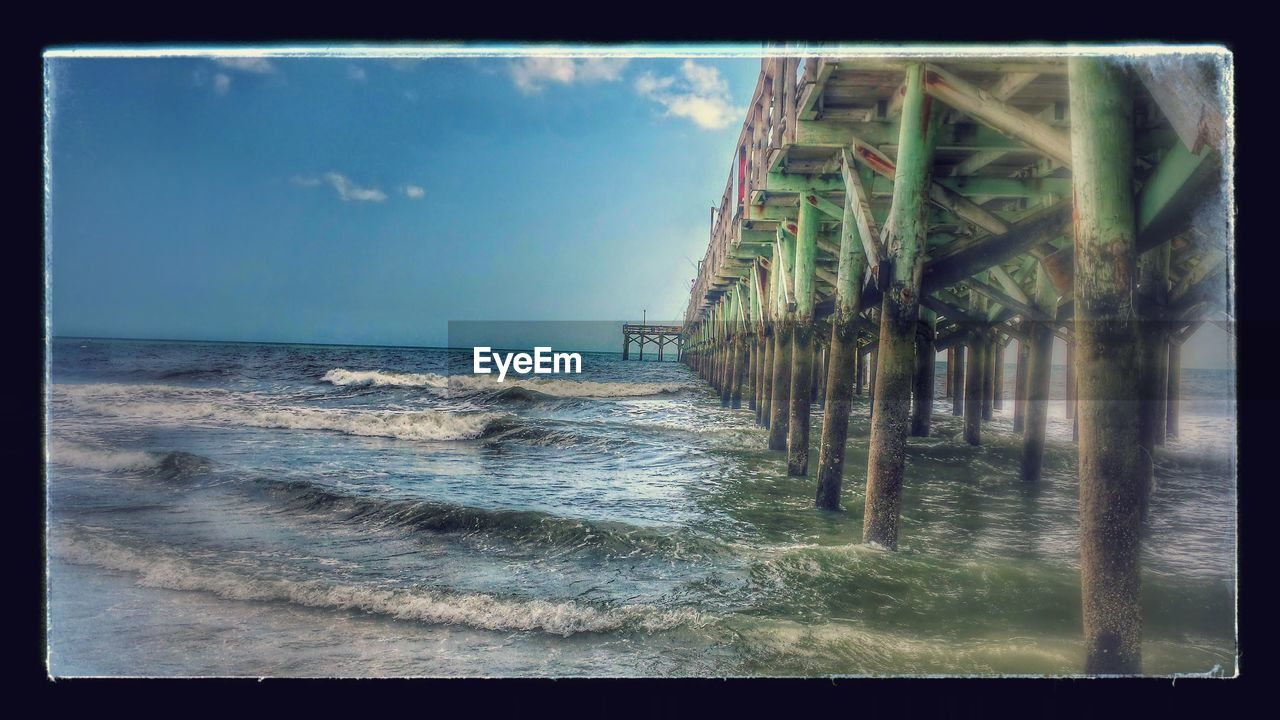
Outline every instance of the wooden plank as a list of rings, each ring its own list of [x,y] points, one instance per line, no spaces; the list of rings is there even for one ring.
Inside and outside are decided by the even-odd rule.
[[[800,175],[781,173],[767,173],[766,178],[766,184],[763,190],[770,193],[795,193],[828,192],[843,190],[843,185],[840,179],[834,176]]]

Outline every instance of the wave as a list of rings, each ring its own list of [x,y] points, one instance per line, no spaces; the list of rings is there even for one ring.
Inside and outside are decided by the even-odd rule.
[[[449,380],[447,377],[431,373],[399,373],[383,371],[357,371],[335,368],[325,373],[321,380],[336,386],[417,387],[446,388]]]
[[[233,600],[289,603],[308,607],[362,612],[399,619],[434,624],[454,624],[495,631],[540,631],[561,636],[627,630],[657,632],[683,624],[704,625],[709,619],[688,607],[668,609],[641,604],[600,607],[564,601],[502,598],[479,593],[458,593],[412,588],[400,589],[314,580],[296,580],[276,576],[264,577],[226,569],[203,566],[171,552],[149,548],[146,553],[103,538],[93,537],[62,537],[53,545],[54,554],[68,562],[138,574],[142,586],[176,590],[210,592],[220,597]]]
[[[204,469],[210,465],[210,461],[205,457],[182,451],[158,452],[148,451],[111,450],[55,440],[48,448],[49,459],[51,463],[107,472],[142,471],[155,471],[176,474],[184,474]]]
[[[533,510],[489,509],[431,501],[385,498],[354,495],[305,480],[290,481],[262,479],[260,483],[288,509],[305,512],[322,512],[339,516],[345,521],[394,527],[435,534],[481,534],[499,536],[520,545],[571,551],[596,547],[619,557],[646,557],[655,553],[688,560],[725,551],[724,545],[684,530],[637,526],[619,522],[586,521]]]
[[[370,436],[422,441],[466,440],[479,438],[509,416],[504,414],[487,412],[459,413],[432,410],[392,411],[254,405],[255,397],[250,394],[160,386],[136,386],[132,393],[125,386],[55,385],[55,391],[73,402],[88,406],[94,411],[116,417],[174,424],[206,423],[218,425],[329,431],[358,436]],[[147,392],[165,401],[145,399]]]
[[[433,373],[400,373],[378,370],[350,370],[343,368],[334,368],[325,373],[320,380],[338,386],[406,387],[440,389],[467,394],[499,394],[498,399],[537,400],[531,393],[557,398],[591,398],[636,397],[675,393],[687,387],[685,383],[642,383],[581,381],[540,378],[507,378],[500,382],[492,375],[458,375],[444,376]]]

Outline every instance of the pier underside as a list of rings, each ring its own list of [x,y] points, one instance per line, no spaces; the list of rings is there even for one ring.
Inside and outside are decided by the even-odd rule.
[[[944,351],[952,413],[965,416],[964,442],[982,444],[982,429],[1012,384],[1015,430],[1023,435],[1021,478],[1039,481],[1054,337],[1068,345],[1068,408],[1078,423],[1084,625],[1089,673],[1141,672],[1138,533],[1152,478],[1150,449],[1178,431],[1179,347],[1206,321],[1233,332],[1230,280],[1231,231],[1229,58],[1207,52],[1124,57],[975,56],[807,57],[784,50],[764,60],[683,322],[684,358],[735,406],[744,393],[769,433],[769,449],[788,453],[790,474],[815,476],[817,507],[838,510],[845,474],[865,483],[864,541],[896,548],[907,437],[928,434],[934,396],[932,363]],[[843,464],[850,398],[864,391],[864,357],[873,414],[866,471]],[[818,468],[808,468],[810,403],[816,396],[824,411]],[[1016,340],[1017,373],[1004,373],[1005,348]]]

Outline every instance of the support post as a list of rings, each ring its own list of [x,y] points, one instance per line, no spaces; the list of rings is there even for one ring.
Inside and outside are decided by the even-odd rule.
[[[1077,397],[1074,352],[1074,343],[1068,342],[1066,346],[1065,389],[1065,416],[1073,420],[1076,416]]]
[[[833,315],[824,406],[824,416],[819,456],[819,471],[816,506],[823,509],[838,510],[842,486],[844,459],[854,383],[861,389],[862,357],[857,342],[861,296],[861,280],[865,271],[866,262],[853,213],[852,198],[847,198],[842,219],[840,252],[838,263],[835,306]]]
[[[965,345],[957,344],[952,347],[953,355],[953,362],[951,368],[952,404],[952,415],[957,417],[962,416],[965,396]]]
[[[1135,674],[1141,672],[1140,535],[1143,482],[1149,472],[1139,439],[1137,351],[1133,288],[1136,266],[1136,239],[1133,181],[1134,152],[1132,90],[1123,69],[1112,60],[1076,56],[1068,59],[1071,106],[1071,141],[1074,193],[1075,300],[1076,366],[1079,398],[1079,475],[1083,617],[1087,674]]]
[[[944,379],[945,385],[944,398],[951,398],[953,387],[953,370],[955,351],[955,347],[948,347],[946,350],[946,355]]]
[[[915,346],[920,290],[928,227],[927,200],[933,165],[933,150],[940,112],[934,112],[932,98],[924,94],[924,64],[912,63],[907,66],[894,187],[885,246],[891,259],[888,287],[884,288],[879,321],[878,367],[869,445],[863,533],[863,541],[896,550],[910,411],[910,401],[916,362]]]
[[[968,344],[966,375],[964,385],[963,415],[964,419],[964,439],[969,445],[981,445],[982,379],[985,364],[985,341],[981,328],[972,328]]]
[[[1179,434],[1181,396],[1180,383],[1181,369],[1180,365],[1181,345],[1177,340],[1169,342],[1168,377],[1166,418],[1167,424],[1166,433],[1168,438],[1176,438]]]
[[[866,375],[866,370],[867,358],[861,347],[856,347],[856,361],[855,390],[856,394],[860,396],[864,394],[864,387]]]
[[[1166,242],[1142,254],[1138,260],[1138,284],[1136,294],[1140,301],[1138,307],[1151,309],[1140,317],[1139,330],[1142,413],[1141,437],[1144,449],[1153,453],[1155,447],[1164,443],[1166,433],[1169,338],[1166,323],[1162,315],[1168,300],[1171,243]],[[1154,475],[1150,481],[1154,487]]]
[[[982,381],[982,422],[990,421],[993,417],[994,393],[994,379],[996,363],[997,343],[994,331],[989,330],[984,334],[986,346],[984,348],[984,361]]]
[[[1023,481],[1035,482],[1041,479],[1048,413],[1054,332],[1052,322],[1028,319],[1024,323],[1029,335],[1029,359],[1027,389],[1027,405],[1020,470],[1020,476]],[[1041,310],[1052,313],[1057,301],[1047,270],[1041,265],[1037,265],[1036,272],[1034,305]]]
[[[1004,390],[1005,358],[1007,344],[1002,338],[997,338],[994,348],[993,406],[994,410],[1003,410]]]
[[[763,428],[768,428],[770,420],[772,381],[774,363],[773,322],[768,320],[766,327],[759,340],[760,346],[763,350],[763,361],[760,373],[760,387],[759,400],[757,408],[757,424]]]
[[[795,324],[792,340],[792,368],[790,398],[791,403],[787,441],[789,475],[804,476],[808,473],[811,399],[816,345],[814,318],[815,290],[816,246],[820,215],[815,199],[808,196],[801,196],[795,243],[794,281],[796,303]]]
[[[786,234],[780,234],[777,243],[778,251],[775,255],[779,282],[776,293],[777,313],[780,319],[775,325],[774,348],[774,360],[768,443],[768,448],[773,451],[786,452],[789,425],[792,364],[792,347],[795,322],[794,310],[787,307],[786,293],[781,284],[794,282],[786,278],[788,267],[794,263],[794,240]]]
[[[911,421],[911,436],[929,437],[935,389],[936,355],[934,344],[936,329],[936,312],[920,306],[916,337],[916,369],[913,386],[913,403]]]
[[[1027,374],[1029,358],[1029,344],[1023,340],[1018,340],[1015,374],[1013,428],[1015,432],[1023,432],[1025,428],[1027,393]],[[1029,327],[1026,323],[1022,324],[1024,330]]]

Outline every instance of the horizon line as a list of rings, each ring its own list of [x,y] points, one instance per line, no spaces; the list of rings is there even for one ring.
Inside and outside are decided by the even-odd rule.
[[[340,347],[463,351],[468,348],[443,346],[345,343],[299,342],[253,340],[187,339],[177,338],[152,338],[74,335],[49,335],[46,340],[107,340],[137,342],[202,343],[217,344],[252,344],[292,346]],[[1237,367],[1203,367],[1183,366],[1184,370],[1212,370],[1237,372]],[[622,355],[621,351],[569,349],[570,352]],[[525,350],[528,348],[507,348],[495,347],[494,350]],[[1052,363],[1051,367],[1066,367],[1065,363]],[[935,363],[945,363],[945,360],[935,360]],[[1017,364],[1006,361],[1006,365]]]
[[[458,351],[464,351],[477,346],[456,347],[432,345],[412,345],[318,342],[299,342],[279,341],[171,338],[129,337],[79,335],[50,335],[46,340],[102,340],[136,342],[198,343],[219,344],[255,344],[289,346],[342,347],[394,349],[412,349]],[[570,349],[569,352],[581,352],[599,354],[612,354],[621,355],[621,351]],[[505,351],[512,350],[523,351],[529,348],[515,348],[491,347],[491,349]]]

